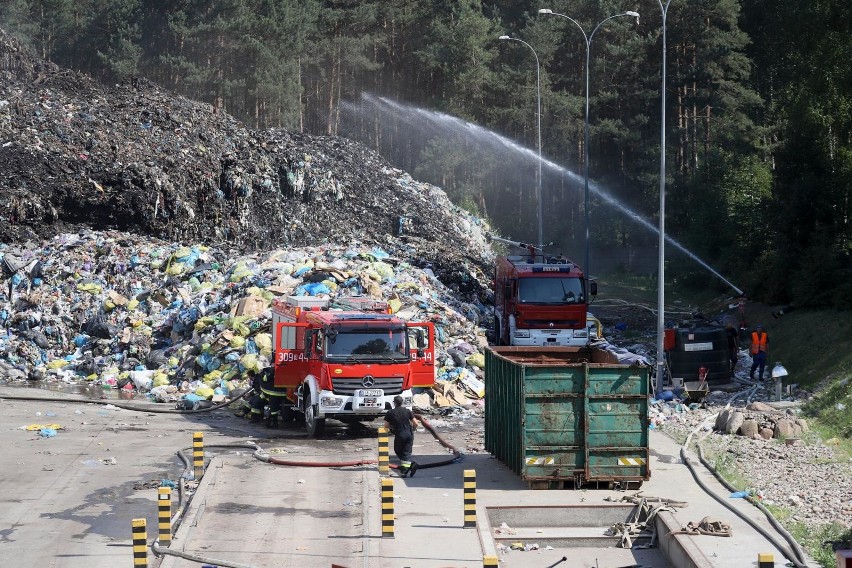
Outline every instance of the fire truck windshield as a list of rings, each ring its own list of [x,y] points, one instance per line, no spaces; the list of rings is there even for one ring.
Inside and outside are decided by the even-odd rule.
[[[574,277],[525,277],[518,279],[518,302],[528,304],[568,304],[584,302],[582,279]]]
[[[343,328],[328,336],[325,349],[325,355],[327,359],[335,360],[353,358],[359,361],[379,361],[398,362],[409,361],[406,328],[386,329],[369,328],[365,329],[347,329]]]

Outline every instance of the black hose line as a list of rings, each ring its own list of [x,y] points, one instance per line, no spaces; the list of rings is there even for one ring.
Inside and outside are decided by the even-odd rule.
[[[760,510],[766,517],[775,530],[786,540],[796,558],[792,558],[788,555],[783,547],[776,545],[781,550],[785,552],[785,556],[798,568],[807,568],[805,555],[796,541],[789,532],[784,529],[767,508],[755,498],[748,496],[746,500]],[[729,490],[733,492],[738,490],[725,480],[705,458],[700,441],[697,441],[698,453],[699,460],[714,476],[718,480]],[[775,538],[762,527],[740,515],[745,520],[775,544]],[[735,509],[729,506],[730,509],[735,510]],[[684,462],[688,461],[684,458]]]
[[[683,462],[687,467],[698,485],[708,494],[726,508],[739,517],[761,534],[777,548],[797,568],[808,568],[804,554],[795,539],[784,529],[764,506],[751,498],[747,500],[761,510],[776,530],[781,534],[791,547],[792,554],[779,542],[776,537],[714,492],[700,478],[687,453],[687,448],[693,435],[697,433],[703,426],[703,424],[688,435],[686,440],[681,447],[680,454]],[[704,458],[701,440],[697,438],[698,457],[701,462],[725,488],[733,492],[738,491],[721,476],[713,466]],[[725,408],[730,408],[732,401],[745,394],[750,399],[751,395],[756,391],[757,385],[734,396]],[[705,423],[718,417],[718,413],[705,419]]]

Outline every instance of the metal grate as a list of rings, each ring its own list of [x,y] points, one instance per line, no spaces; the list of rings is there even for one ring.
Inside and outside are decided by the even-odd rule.
[[[333,390],[334,394],[341,395],[352,396],[357,389],[368,388],[383,389],[385,395],[394,395],[401,394],[404,380],[403,377],[384,377],[386,378],[375,377],[373,386],[365,387],[362,383],[363,377],[341,378],[334,377],[333,380]]]

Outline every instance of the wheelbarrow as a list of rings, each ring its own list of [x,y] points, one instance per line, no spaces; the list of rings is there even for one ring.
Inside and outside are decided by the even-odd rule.
[[[683,392],[682,397],[686,403],[700,403],[706,396],[709,392],[709,386],[707,382],[702,380],[703,381],[686,381],[683,385]]]

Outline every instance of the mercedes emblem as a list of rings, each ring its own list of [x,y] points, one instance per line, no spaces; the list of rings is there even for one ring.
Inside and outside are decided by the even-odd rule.
[[[362,380],[362,386],[366,388],[369,388],[375,385],[375,379],[373,376],[367,375]]]

